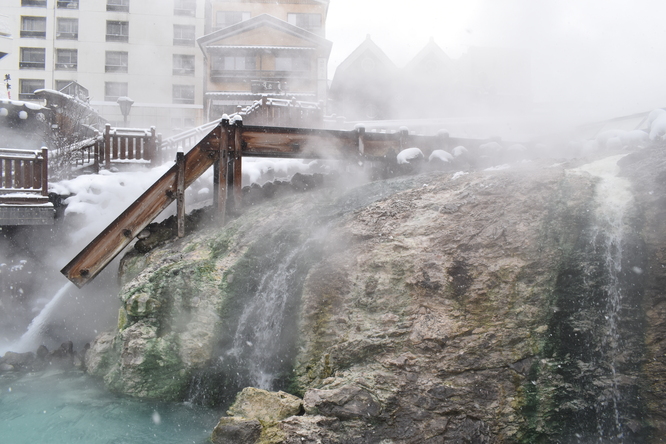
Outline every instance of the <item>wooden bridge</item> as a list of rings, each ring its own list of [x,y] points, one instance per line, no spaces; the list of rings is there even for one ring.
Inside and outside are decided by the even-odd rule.
[[[214,203],[220,224],[224,223],[227,206],[241,206],[242,157],[303,158],[357,161],[374,160],[395,162],[396,155],[403,149],[418,146],[427,157],[434,149],[447,149],[464,143],[468,146],[481,144],[488,141],[450,138],[447,133],[437,136],[422,136],[410,135],[406,129],[395,133],[377,133],[367,132],[361,127],[351,131],[255,126],[244,126],[241,119],[223,119],[186,154],[178,153],[175,165],[170,169],[60,271],[80,288],[91,280],[109,263],[150,223],[175,200],[177,201],[178,235],[183,237],[185,212],[184,197],[185,189],[189,186],[209,168],[214,166]]]
[[[54,223],[55,210],[48,197],[48,151],[45,147],[40,150],[24,150],[0,148],[0,226],[33,225],[48,225]]]

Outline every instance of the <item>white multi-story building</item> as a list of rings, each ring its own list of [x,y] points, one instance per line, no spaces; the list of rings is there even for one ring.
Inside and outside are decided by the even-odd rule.
[[[44,0],[0,0],[0,11],[6,18],[4,35],[10,34],[7,55],[0,58],[0,77],[10,76],[11,90],[0,89],[0,98],[5,98],[9,92],[13,100],[35,100],[33,92],[41,88],[60,90],[74,80],[88,90],[90,104],[106,119],[117,125],[123,125],[123,119],[117,99],[126,95],[134,101],[129,117],[129,126],[137,127],[158,126],[158,131],[168,134],[173,131],[203,123],[203,56],[195,41],[204,34],[205,0]]]

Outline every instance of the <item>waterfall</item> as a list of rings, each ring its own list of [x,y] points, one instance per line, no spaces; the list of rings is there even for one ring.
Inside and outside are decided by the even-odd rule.
[[[600,358],[592,360],[598,374],[602,375],[596,382],[599,392],[595,406],[598,438],[598,442],[606,442],[622,443],[625,437],[625,427],[623,420],[622,405],[628,401],[623,398],[620,381],[622,376],[619,367],[618,358],[621,353],[622,332],[620,328],[625,300],[623,278],[623,265],[627,222],[626,215],[632,204],[633,198],[628,180],[618,176],[619,168],[617,163],[622,156],[613,156],[578,168],[599,178],[595,190],[596,205],[591,236],[592,248],[595,256],[599,258],[599,273],[604,276],[601,290],[607,300],[597,308],[603,311],[602,325],[598,325],[599,331],[598,349]]]
[[[26,331],[16,343],[8,347],[11,351],[20,352],[34,351],[40,345],[39,340],[45,326],[55,309],[59,306],[59,302],[64,298],[73,287],[72,282],[67,282],[64,286],[59,289],[53,297],[43,308],[37,316],[30,323]]]
[[[279,228],[252,246],[233,270],[229,270],[227,277],[228,304],[225,308],[226,318],[215,353],[216,357],[214,365],[193,376],[187,399],[193,402],[214,405],[220,405],[232,401],[238,391],[249,386],[270,390],[284,390],[291,383],[292,367],[296,352],[296,342],[298,331],[298,308],[304,282],[310,267],[318,260],[325,235],[322,230],[315,229],[317,236],[308,234],[312,227],[304,226],[296,229],[292,226]]]
[[[307,242],[281,256],[282,248],[275,249],[280,258],[274,269],[269,270],[261,276],[258,288],[255,294],[242,311],[233,339],[232,346],[226,355],[243,364],[246,370],[250,385],[267,390],[271,390],[276,379],[284,357],[279,355],[283,352],[283,331],[286,323],[293,323],[296,319],[288,319],[287,314],[289,304],[294,297],[293,290],[293,281],[298,270],[298,261],[308,246]]]

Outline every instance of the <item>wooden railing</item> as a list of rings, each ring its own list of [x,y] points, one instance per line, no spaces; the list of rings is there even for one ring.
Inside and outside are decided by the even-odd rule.
[[[31,202],[40,197],[44,200],[48,195],[48,151],[46,147],[39,150],[23,150],[0,148],[0,203],[19,203],[25,201]]]
[[[151,127],[149,130],[128,128],[111,128],[110,124],[106,124],[103,140],[104,149],[99,152],[99,163],[104,164],[107,169],[111,166],[111,163],[146,163],[150,164],[156,154],[157,148],[157,140],[155,127]]]

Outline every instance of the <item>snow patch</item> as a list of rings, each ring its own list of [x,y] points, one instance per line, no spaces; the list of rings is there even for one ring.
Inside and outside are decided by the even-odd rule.
[[[398,164],[407,164],[419,158],[424,158],[423,152],[419,148],[413,147],[401,151],[397,156],[397,160]]]

